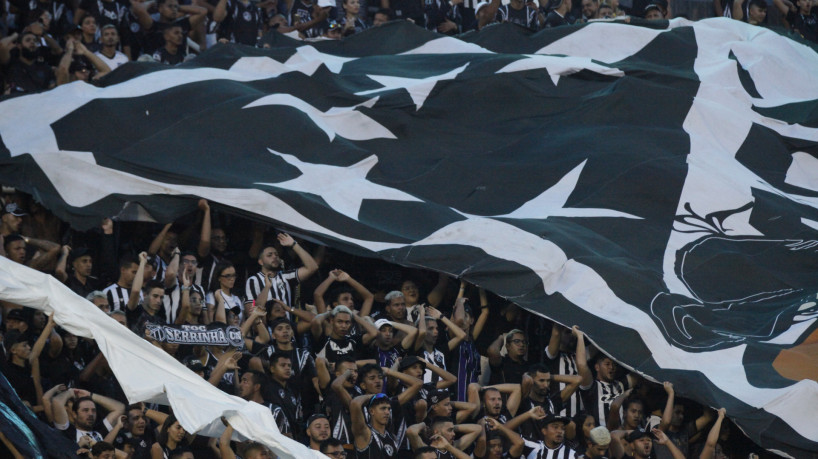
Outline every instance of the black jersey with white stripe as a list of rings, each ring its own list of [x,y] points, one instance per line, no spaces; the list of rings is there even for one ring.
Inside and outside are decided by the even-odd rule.
[[[519,25],[533,31],[537,31],[539,27],[538,23],[537,10],[524,5],[520,10],[514,8],[509,5],[502,5],[497,9],[496,20],[499,22],[507,22]]]
[[[112,311],[121,311],[126,309],[130,294],[130,290],[115,283],[102,290],[106,295]]]
[[[587,409],[588,413],[594,417],[597,426],[605,426],[611,405],[615,399],[625,391],[625,384],[620,381],[606,382],[595,380],[591,387],[583,392],[584,402]]]
[[[534,442],[527,440],[526,439],[522,456],[528,459],[575,459],[575,451],[564,443],[557,448],[554,449],[548,448],[546,444],[542,441]]]
[[[569,375],[578,375],[578,371],[575,353],[560,352],[558,355],[553,357],[549,355],[546,348],[546,357],[550,359],[551,370],[552,374]],[[561,416],[572,417],[584,409],[583,401],[579,391],[575,391],[569,400],[564,403],[563,408],[558,414]],[[563,382],[557,383],[558,391],[562,391],[568,384]]]
[[[165,290],[165,296],[163,297],[164,309],[165,307],[166,320],[168,324],[174,324],[179,314],[181,306],[182,291],[178,281],[174,286]],[[198,292],[202,297],[204,299],[206,295],[204,289],[200,286],[192,283],[191,287],[192,291]]]
[[[268,311],[272,309],[272,300],[276,299],[280,301],[293,308],[296,298],[296,294],[299,283],[297,269],[278,271],[273,278],[265,306]],[[263,272],[259,272],[247,279],[246,284],[246,300],[251,301],[255,300],[265,285],[265,278]]]
[[[536,406],[542,407],[546,414],[552,414],[557,413],[563,409],[563,403],[560,393],[555,394],[550,394],[548,398],[541,402],[531,399],[530,396],[523,398],[518,409],[518,413],[524,413]],[[523,423],[519,429],[520,434],[526,439],[532,441],[539,441],[543,440],[540,428],[537,422],[530,420]]]

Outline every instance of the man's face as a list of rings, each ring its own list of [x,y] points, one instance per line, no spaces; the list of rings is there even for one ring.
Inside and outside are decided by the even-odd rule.
[[[643,408],[642,403],[638,402],[633,402],[628,405],[625,414],[625,428],[632,430],[638,427],[641,422],[643,415]]]
[[[684,405],[675,405],[672,414],[671,421],[671,425],[675,427],[679,427],[683,425],[684,419]]]
[[[150,311],[157,311],[162,304],[164,293],[163,289],[158,287],[150,289],[148,293],[146,300]]]
[[[94,457],[94,459],[115,459],[115,452],[113,451],[105,451]]]
[[[92,260],[90,255],[84,255],[79,257],[73,261],[73,266],[76,272],[82,276],[86,277],[91,275],[92,269]]]
[[[347,335],[351,327],[351,316],[346,313],[338,313],[332,320],[332,326],[334,334],[338,336],[343,337]]]
[[[811,6],[811,0],[797,0],[797,4],[799,11],[799,13],[804,14],[808,14]]]
[[[383,347],[391,347],[394,330],[392,326],[388,325],[384,325],[379,329],[378,338],[378,344]]]
[[[183,256],[180,261],[182,265],[184,271],[188,276],[190,278],[195,275],[196,270],[198,265],[198,262],[195,256],[189,254]]]
[[[312,422],[307,430],[307,435],[312,441],[316,442],[320,442],[329,438],[330,434],[330,425],[328,420],[324,418],[319,418]]]
[[[489,455],[489,459],[501,459],[503,456],[503,444],[501,438],[495,438],[490,440],[488,445]]]
[[[416,285],[413,281],[407,281],[403,282],[400,292],[404,294],[405,304],[414,305],[418,303],[419,295],[419,291]]]
[[[495,390],[490,390],[484,393],[485,412],[490,416],[498,416],[502,409],[502,397],[499,391]]]
[[[102,32],[101,41],[104,46],[112,47],[116,47],[119,42],[118,30],[114,27],[106,27]]]
[[[226,234],[223,229],[214,229],[211,236],[211,247],[219,253],[223,253],[227,248],[227,242],[228,242]]]
[[[454,427],[453,422],[446,422],[444,423],[438,424],[434,430],[434,434],[439,434],[445,438],[451,444],[455,436]]]
[[[587,442],[586,456],[590,458],[594,458],[601,457],[607,452],[607,447],[597,445],[590,441]]]
[[[441,401],[435,405],[434,404],[432,412],[435,417],[450,417],[453,409],[451,403],[451,398],[446,398]]]
[[[6,246],[7,253],[7,257],[11,260],[22,265],[25,260],[26,252],[26,245],[24,240],[18,240],[12,242]]]
[[[129,267],[120,268],[120,276],[121,280],[125,287],[131,286],[136,276],[138,268],[138,264],[132,263]]]
[[[582,0],[581,7],[582,5],[582,13],[584,17],[588,19],[592,19],[596,17],[596,15],[598,8],[598,4],[591,0]]]
[[[172,27],[166,31],[164,36],[165,40],[177,46],[181,46],[183,42],[184,38],[181,27]]]
[[[95,403],[89,400],[85,400],[81,402],[76,411],[76,427],[82,430],[86,430],[87,431],[92,430],[96,420],[96,408]]]
[[[271,369],[273,376],[280,380],[287,380],[291,378],[292,372],[292,367],[291,360],[287,358],[280,358],[271,365]]]
[[[405,320],[406,316],[406,302],[405,297],[402,295],[392,299],[386,307],[386,311],[390,317],[395,320],[401,321]]]
[[[386,403],[381,403],[374,406],[369,409],[370,415],[373,422],[381,425],[385,425],[389,422],[389,418],[391,413],[391,408],[390,404]]]
[[[97,27],[95,17],[88,15],[83,18],[81,25],[83,34],[92,35],[96,34]]]
[[[373,26],[379,26],[387,22],[388,22],[389,19],[387,15],[382,13],[376,13],[373,18]]]
[[[437,321],[428,320],[426,321],[427,333],[425,339],[426,344],[434,345],[437,341],[439,331]]]
[[[345,371],[350,370],[352,375],[345,381],[344,386],[348,388],[354,387],[355,382],[358,378],[358,374],[357,365],[353,362],[340,362],[336,367],[335,371],[336,377],[342,375]]]
[[[96,297],[98,298],[94,298],[92,302],[96,306],[101,310],[106,313],[110,312],[110,306],[108,302],[107,298],[101,297]]]
[[[127,327],[127,320],[125,315],[123,314],[117,314],[112,316],[117,322],[126,327]]]
[[[425,371],[424,365],[420,363],[416,363],[411,366],[401,371],[417,379],[423,379],[423,375]]]
[[[291,342],[293,334],[292,327],[288,324],[282,323],[277,325],[273,331],[273,336],[276,341],[280,343],[287,343]]]
[[[524,357],[527,353],[527,347],[528,343],[526,338],[524,334],[519,333],[515,333],[507,343],[507,347],[509,356],[513,358],[520,358]]]
[[[547,396],[550,390],[549,385],[548,373],[535,372],[533,379],[533,385],[532,389],[537,396],[542,397]]]
[[[256,385],[254,381],[253,375],[248,372],[242,375],[239,385],[239,396],[245,400],[249,400],[252,396],[256,390]]]
[[[664,19],[664,17],[661,12],[658,8],[651,8],[645,15],[645,19],[648,20],[659,20]]]
[[[28,324],[22,320],[12,319],[7,319],[7,328],[10,329],[16,330],[22,333],[28,329]]]
[[[766,8],[761,8],[756,5],[751,5],[749,8],[749,19],[751,24],[763,24],[766,18],[767,12]]]
[[[378,371],[371,371],[365,375],[362,381],[362,388],[366,394],[378,394],[382,392],[383,384],[383,374]]]
[[[19,231],[19,228],[22,222],[22,218],[9,213],[2,216],[2,221],[12,234]],[[23,36],[20,45],[21,48],[25,48],[31,51],[36,51],[38,47],[37,37],[32,34],[27,34]]]
[[[16,357],[20,359],[26,360],[29,358],[31,351],[31,347],[29,343],[24,341],[24,342],[15,343],[11,349],[11,354]]]
[[[141,409],[137,410],[131,410],[128,414],[128,423],[129,429],[132,435],[137,436],[142,436],[145,432],[147,421]]]
[[[178,13],[179,5],[178,0],[166,0],[163,4],[158,7],[159,12],[162,17],[166,19],[175,19]]]
[[[352,294],[348,292],[344,292],[339,294],[334,305],[335,306],[342,305],[347,307],[351,309],[354,307],[354,298]]]
[[[616,363],[609,358],[603,356],[595,365],[597,376],[600,381],[607,382],[613,382],[617,368]]]
[[[269,271],[275,271],[279,269],[281,261],[277,251],[274,247],[266,247],[262,252],[260,257],[258,261],[264,270]]]
[[[332,458],[337,459],[341,458],[344,451],[343,447],[339,445],[335,446],[328,446],[326,449],[326,455]]]
[[[610,6],[606,5],[601,5],[598,10],[598,14],[600,19],[609,19],[614,18],[614,14],[613,10]]]
[[[645,458],[649,457],[653,446],[651,439],[647,436],[644,436],[639,439],[635,440],[632,444],[634,452],[634,456],[639,457]]]
[[[546,445],[550,448],[554,448],[558,446],[563,442],[565,431],[565,427],[563,422],[550,422],[543,430]]]

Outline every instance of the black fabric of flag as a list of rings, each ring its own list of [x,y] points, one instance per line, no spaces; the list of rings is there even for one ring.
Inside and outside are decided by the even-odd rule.
[[[457,275],[561,324],[579,325],[600,348],[640,374],[676,383],[678,394],[721,408],[758,444],[799,458],[818,449],[818,428],[812,420],[818,396],[815,354],[818,233],[818,89],[809,84],[818,67],[814,50],[773,33],[734,21],[716,19],[691,23],[675,21],[666,29],[607,23],[549,30],[532,35],[510,25],[497,26],[458,39],[431,34],[409,24],[390,24],[340,42],[301,43],[279,36],[267,38],[268,49],[219,46],[178,68],[132,65],[113,72],[102,90],[79,84],[0,103],[1,180],[31,193],[61,217],[82,228],[97,224],[100,216],[118,214],[126,203],[137,203],[162,222],[193,210],[198,197],[343,250]]]

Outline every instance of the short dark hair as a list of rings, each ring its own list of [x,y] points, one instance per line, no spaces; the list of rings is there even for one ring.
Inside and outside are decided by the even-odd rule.
[[[170,459],[182,458],[185,453],[193,453],[193,451],[189,446],[185,445],[180,445],[170,453]]]
[[[629,396],[629,397],[625,399],[622,405],[623,409],[627,410],[630,405],[634,403],[638,403],[642,405],[644,411],[646,405],[642,399],[636,396]]]
[[[330,446],[331,447],[343,446],[343,444],[340,440],[330,437],[320,442],[319,447],[319,451],[325,454]]]
[[[111,451],[115,451],[115,447],[111,444],[107,442],[103,441],[99,441],[94,444],[91,448],[91,452],[92,456],[96,457],[105,452]]]
[[[119,268],[124,269],[128,268],[134,264],[139,264],[139,260],[132,254],[126,254],[121,257],[119,261]]]
[[[95,402],[93,402],[92,397],[88,396],[84,396],[86,397],[81,397],[76,399],[73,403],[71,409],[74,413],[77,413],[78,408],[82,401],[90,401],[96,406]]]
[[[21,240],[25,242],[25,240],[21,235],[17,234],[11,234],[7,236],[5,236],[3,245],[6,250],[8,247],[12,242],[21,241]]]
[[[258,384],[263,387],[268,380],[267,376],[263,373],[256,370],[249,370],[244,373],[252,376],[252,384]]]
[[[163,283],[159,280],[154,279],[149,281],[144,285],[143,291],[147,293],[156,288],[162,289],[164,293],[165,288]]]
[[[360,369],[358,373],[358,385],[364,381],[366,375],[374,371],[375,371],[381,374],[384,373],[382,369],[379,365],[371,363],[363,365]]]
[[[285,352],[279,352],[276,352],[271,355],[269,360],[271,366],[276,364],[280,359],[285,358],[291,361],[292,363],[292,358],[290,354]]]
[[[527,373],[531,376],[537,375],[535,374],[537,373],[550,373],[550,370],[547,365],[546,365],[542,363],[538,363],[529,367],[529,369]]]
[[[433,430],[435,426],[439,424],[443,424],[449,422],[454,423],[453,419],[449,417],[440,416],[433,418],[429,424],[429,425]]]
[[[491,391],[501,392],[496,388],[492,387],[486,387],[480,389],[480,398],[481,402],[485,402],[485,394]]]
[[[767,5],[765,0],[750,0],[748,4],[748,10],[749,8],[750,7],[755,6],[761,9],[765,10],[767,9]]]
[[[421,459],[425,453],[435,453],[437,456],[437,451],[434,447],[428,446],[424,446],[414,450],[414,459]]]
[[[382,14],[387,16],[390,20],[394,18],[394,15],[392,10],[388,8],[381,8],[374,14]]]

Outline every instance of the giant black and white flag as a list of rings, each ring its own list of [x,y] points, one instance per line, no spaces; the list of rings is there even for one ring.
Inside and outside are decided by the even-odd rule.
[[[63,218],[81,227],[96,224],[100,216],[118,214],[126,203],[138,203],[157,220],[168,220],[193,209],[198,196],[347,251],[461,276],[535,312],[567,325],[579,324],[600,347],[640,374],[676,383],[680,393],[713,407],[722,407],[756,443],[793,457],[806,457],[818,449],[818,324],[818,54],[812,49],[764,29],[721,18],[694,23],[678,20],[663,29],[608,23],[548,30],[532,36],[506,24],[458,39],[431,34],[409,24],[391,24],[339,42],[300,43],[278,36],[267,50],[221,46],[178,68],[127,66],[113,73],[104,89],[78,83],[0,103],[0,181],[28,191]]]

